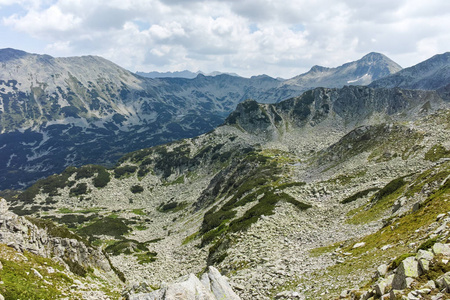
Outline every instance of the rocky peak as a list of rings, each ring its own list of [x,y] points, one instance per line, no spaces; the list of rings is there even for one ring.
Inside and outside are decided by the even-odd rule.
[[[297,76],[285,82],[287,84],[300,86],[306,89],[312,87],[317,87],[319,86],[332,88],[337,87],[342,87],[345,85],[364,85],[368,84],[374,80],[378,79],[397,72],[402,68],[383,54],[382,54],[372,52],[366,55],[359,60],[347,63],[335,68],[328,68],[320,66],[314,66],[306,73]]]

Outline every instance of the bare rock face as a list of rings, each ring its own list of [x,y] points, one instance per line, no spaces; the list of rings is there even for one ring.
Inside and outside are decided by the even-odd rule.
[[[85,245],[82,241],[72,238],[56,237],[49,235],[46,229],[40,228],[23,217],[20,217],[12,212],[8,211],[8,205],[5,199],[0,198],[0,243],[4,243],[18,251],[27,251],[45,257],[54,257],[61,261],[66,263],[70,262],[71,264],[75,263],[85,268],[93,267],[98,268],[106,272],[112,271],[110,264],[104,254],[99,250]]]
[[[216,300],[220,299],[235,300],[239,300],[240,298],[232,289],[227,281],[226,277],[222,276],[216,268],[210,266],[208,272],[203,274],[200,281],[196,276],[192,274],[182,277],[176,282],[158,290],[150,293],[142,293],[128,296],[130,300],[168,300],[172,299],[185,300]]]

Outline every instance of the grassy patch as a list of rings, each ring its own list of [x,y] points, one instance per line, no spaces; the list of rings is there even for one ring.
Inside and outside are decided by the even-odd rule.
[[[448,150],[443,146],[440,144],[436,144],[429,149],[425,155],[425,159],[430,161],[435,162],[442,158],[446,158],[450,157],[450,150]]]
[[[371,188],[361,191],[358,192],[344,199],[339,203],[344,204],[350,203],[357,200],[358,199],[367,196],[369,193],[380,190],[377,188]]]
[[[17,252],[3,244],[0,244],[0,260],[3,266],[0,272],[0,277],[3,282],[0,286],[0,293],[7,299],[56,299],[63,298],[63,290],[67,289],[74,281],[62,272],[63,268],[51,259],[43,258],[25,251],[24,254],[27,260],[20,257]],[[42,279],[34,274],[32,268],[36,269],[44,278]],[[54,268],[55,272],[49,272],[49,267]]]
[[[135,194],[138,193],[142,193],[144,190],[144,188],[140,185],[133,185],[130,189],[131,192]]]
[[[145,213],[143,208],[139,209],[133,209],[132,212],[133,213],[137,215],[143,216],[147,214]]]
[[[402,177],[393,180],[375,194],[372,196],[371,203],[364,207],[357,208],[349,212],[349,215],[352,217],[346,221],[351,224],[361,224],[370,222],[376,220],[380,219],[384,212],[391,208],[394,203],[396,199],[402,195],[403,189],[406,183]]]
[[[199,232],[196,232],[188,236],[182,241],[182,245],[185,245],[196,239],[199,235]]]
[[[100,219],[89,225],[80,229],[78,232],[83,235],[89,236],[104,235],[112,236],[118,238],[120,238],[131,231],[131,228],[127,226],[124,219],[118,218],[105,217],[105,218]]]
[[[186,202],[176,203],[178,202],[172,201],[167,203],[163,203],[156,209],[160,212],[166,213],[171,212],[177,212],[181,210],[182,210],[188,206],[188,203]]]

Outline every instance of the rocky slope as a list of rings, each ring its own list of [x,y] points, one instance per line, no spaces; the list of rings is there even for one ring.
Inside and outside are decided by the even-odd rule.
[[[113,271],[114,267],[110,263],[108,258],[98,249],[93,247],[86,241],[64,228],[42,220],[20,217],[8,210],[8,206],[4,199],[0,199],[0,277],[1,281],[0,292],[7,299],[15,299],[22,297],[29,299],[43,298],[47,299],[71,295],[71,298],[80,297],[84,299],[107,299],[111,296],[119,296],[121,291],[113,286],[121,281]]]
[[[215,76],[198,75],[195,79],[173,78],[161,78],[151,79],[138,76],[102,58],[92,56],[61,58],[32,54],[12,49],[1,49],[0,54],[0,155],[0,190],[8,188],[20,189],[28,186],[38,179],[60,172],[67,166],[78,166],[90,163],[112,166],[122,154],[139,149],[183,138],[196,136],[217,127],[239,103],[250,98],[266,103],[276,102],[300,95],[302,91],[319,85],[330,86],[340,86],[344,84],[360,84],[398,70],[395,64],[380,54],[369,54],[361,60],[323,73],[305,74],[300,78],[310,78],[284,82],[264,75],[245,78],[223,74]],[[362,73],[368,74],[362,82],[358,79]]]
[[[93,165],[67,169],[62,173],[40,181],[10,202],[17,213],[27,214],[61,223],[96,244],[101,244],[115,266],[125,274],[129,291],[151,293],[188,274],[200,274],[212,265],[229,278],[230,285],[242,299],[303,298],[336,298],[344,291],[366,285],[378,265],[389,263],[402,254],[414,250],[432,235],[438,214],[449,212],[450,145],[448,140],[450,125],[449,99],[438,92],[396,89],[375,89],[367,87],[346,87],[341,89],[317,88],[302,95],[276,104],[260,104],[254,101],[245,101],[228,117],[224,125],[204,135],[134,152],[123,156],[114,168],[108,169]],[[446,234],[438,237],[445,243]]]

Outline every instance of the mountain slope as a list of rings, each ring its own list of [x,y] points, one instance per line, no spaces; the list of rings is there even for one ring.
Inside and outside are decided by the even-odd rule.
[[[320,66],[315,66],[311,68],[311,70],[286,81],[286,84],[290,85],[301,86],[304,90],[316,87],[327,87],[332,88],[337,87],[341,87],[345,85],[367,85],[373,81],[395,73],[402,69],[399,65],[382,54],[373,52],[366,55],[359,60],[345,64],[335,68],[328,68]]]
[[[199,76],[194,79],[151,79],[139,77],[104,59],[92,56],[65,58],[55,58],[45,55],[37,55],[11,49],[2,49],[0,53],[0,133],[0,156],[4,158],[0,164],[1,181],[0,189],[25,187],[37,179],[63,170],[66,166],[93,163],[110,165],[127,152],[181,138],[191,137],[208,131],[220,124],[237,103],[250,97],[270,101],[276,101],[299,94],[298,90],[288,88],[276,89],[280,81],[266,77],[247,79],[224,75],[212,77]]]
[[[383,87],[388,88],[397,87],[409,89],[436,90],[448,85],[450,80],[450,52],[436,55],[414,66],[402,70],[397,73],[387,76],[384,78],[377,80],[370,84],[371,87]]]
[[[227,75],[208,76],[198,75],[195,79],[172,78],[151,79],[138,76],[102,58],[93,56],[62,58],[32,54],[12,49],[1,49],[0,54],[0,136],[0,165],[0,190],[8,188],[20,189],[28,186],[39,179],[61,171],[68,166],[78,166],[90,163],[112,166],[121,155],[128,152],[178,139],[195,136],[211,130],[220,124],[238,103],[250,98],[266,103],[276,102],[296,96],[315,85],[290,84],[264,75],[245,78]],[[348,64],[334,75],[330,73],[324,80],[317,80],[321,84],[340,85],[341,77],[352,81],[364,71],[377,76],[394,69],[386,67],[387,59],[376,54],[370,54],[360,61]]]
[[[310,297],[336,298],[342,290],[366,284],[375,264],[388,262],[408,248],[410,237],[417,244],[428,237],[430,231],[396,231],[396,222],[407,215],[415,205],[420,206],[432,195],[438,195],[430,216],[421,218],[422,226],[430,226],[438,213],[446,212],[447,205],[437,205],[447,197],[450,117],[448,101],[435,91],[416,91],[397,89],[378,89],[351,86],[340,89],[318,88],[291,99],[274,104],[262,104],[249,100],[239,104],[223,126],[200,136],[133,152],[122,157],[113,169],[90,165],[79,168],[68,168],[62,173],[40,181],[10,202],[16,212],[48,218],[63,224],[97,244],[103,244],[113,263],[123,272],[129,283],[140,282],[158,289],[165,282],[171,282],[188,273],[200,273],[209,265],[213,265],[230,278],[231,285],[242,299],[271,299],[277,296],[298,294]],[[368,245],[367,250],[353,246],[362,239]],[[377,238],[379,234],[387,234],[390,239]],[[389,245],[387,252],[375,247]],[[383,224],[392,224],[392,232]],[[333,286],[327,274],[333,274]]]

